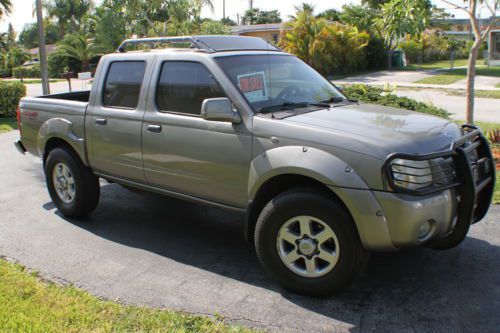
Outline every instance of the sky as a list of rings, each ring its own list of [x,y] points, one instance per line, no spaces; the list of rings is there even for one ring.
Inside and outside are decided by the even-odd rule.
[[[281,13],[283,20],[294,13],[294,6],[299,5],[303,2],[311,3],[315,5],[316,12],[320,12],[327,9],[332,8],[340,9],[342,5],[350,3],[359,4],[360,0],[267,0],[253,0],[253,7],[267,10],[278,9]],[[36,22],[36,19],[32,16],[34,0],[13,0],[14,11],[9,17],[5,17],[0,24],[0,32],[6,31],[10,21],[17,32],[20,32],[26,23]],[[225,0],[226,4],[226,15],[236,21],[238,12],[240,15],[249,7],[249,0]],[[223,18],[223,0],[214,0],[214,12],[207,8],[202,11],[202,16],[217,19]],[[439,0],[433,0],[433,2],[443,8],[450,8]],[[449,10],[458,17],[465,17],[464,14],[456,10]],[[487,12],[484,8],[483,13],[483,17],[489,16]],[[99,3],[102,1],[98,0],[95,3]]]

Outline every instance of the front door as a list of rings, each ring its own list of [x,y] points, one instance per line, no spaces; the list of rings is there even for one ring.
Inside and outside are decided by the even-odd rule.
[[[199,62],[167,61],[158,65],[160,72],[152,109],[145,113],[143,128],[143,158],[146,179],[151,185],[179,193],[232,206],[243,207],[248,203],[247,190],[251,152],[252,138],[244,123],[238,124],[205,120],[200,116],[202,103],[205,98],[225,97],[225,94],[206,67]]]
[[[146,89],[142,89],[147,65],[147,61],[143,59],[135,61],[111,61],[107,64],[106,76],[101,79],[102,85],[90,114],[87,124],[90,128],[89,144],[91,148],[89,155],[90,161],[94,170],[103,174],[129,180],[144,182],[141,148],[141,137],[142,121],[146,96]]]

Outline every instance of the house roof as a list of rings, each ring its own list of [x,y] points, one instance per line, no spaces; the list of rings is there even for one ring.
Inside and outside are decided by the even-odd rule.
[[[56,44],[49,44],[45,45],[46,54],[49,54],[55,52],[57,48]],[[38,55],[39,51],[39,47],[37,47],[35,48],[29,49],[28,52],[32,55]]]
[[[271,23],[269,24],[260,24],[250,25],[234,26],[230,27],[232,35],[233,34],[237,34],[253,32],[258,32],[279,31],[285,29],[290,29],[281,23]]]

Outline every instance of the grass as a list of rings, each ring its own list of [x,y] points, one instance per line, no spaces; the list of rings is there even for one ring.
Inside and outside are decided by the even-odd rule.
[[[42,83],[41,79],[24,79],[22,82],[25,84],[40,84]],[[49,79],[49,83],[62,82],[67,80],[61,79]],[[21,82],[21,80],[19,79],[8,79],[10,80],[5,80],[3,81],[10,82]]]
[[[498,83],[494,86],[497,88],[500,88],[500,83]]]
[[[0,117],[0,134],[3,133],[13,130],[18,128],[17,124],[17,120],[15,117],[11,117],[5,118]]]
[[[447,74],[439,74],[416,81],[414,82],[416,83],[429,84],[433,84],[446,85],[454,83],[464,79],[465,77],[466,76],[462,77],[462,76],[463,75],[451,73]]]
[[[421,64],[422,65],[412,64],[410,65],[401,69],[402,70],[426,70],[445,69],[449,69],[450,67],[450,62],[449,60],[445,60],[443,61],[437,61],[425,63]],[[454,67],[460,67],[467,66],[468,64],[468,59],[456,59],[454,62]]]
[[[497,171],[496,177],[496,181],[494,193],[493,202],[495,204],[500,204],[500,171]]]
[[[20,265],[0,259],[0,332],[7,332],[250,332],[250,330],[237,326],[230,326],[224,323],[220,316],[209,318],[180,312],[125,305],[99,299],[86,292],[72,286],[63,286],[41,280],[36,274],[29,272]]]
[[[484,134],[487,135],[488,132],[492,130],[499,129],[500,129],[500,123],[482,122],[475,122],[475,125],[479,126]],[[497,173],[495,186],[494,193],[493,203],[496,204],[500,204],[500,170],[497,169]],[[493,150],[500,151],[500,144],[493,144],[492,147]]]
[[[466,68],[461,68],[459,69],[449,70],[444,72],[444,70],[442,74],[437,74],[427,78],[419,80],[414,83],[436,84],[440,84],[445,85],[457,82],[466,78],[467,70]],[[488,68],[487,66],[477,66],[476,69],[476,75],[485,76],[500,77],[500,66],[492,67]]]
[[[477,98],[483,98],[500,99],[500,91],[496,90],[476,90],[473,95]],[[464,96],[466,95],[465,90],[446,90],[447,95],[456,96]]]

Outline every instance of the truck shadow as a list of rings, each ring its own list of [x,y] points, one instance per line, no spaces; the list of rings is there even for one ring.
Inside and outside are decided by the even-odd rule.
[[[99,207],[91,217],[84,221],[67,220],[75,225],[105,239],[131,247],[142,249],[176,261],[279,293],[288,300],[310,311],[353,325],[353,331],[399,330],[404,326],[410,331],[433,331],[443,329],[449,331],[497,331],[500,326],[500,274],[500,247],[470,236],[460,247],[447,251],[436,252],[425,248],[415,248],[395,253],[373,254],[366,270],[350,289],[332,297],[320,299],[301,296],[286,291],[265,276],[258,263],[252,246],[243,240],[243,218],[237,214],[156,195],[131,193],[117,185],[102,186],[102,195]],[[49,202],[43,207],[49,211],[54,208]]]

